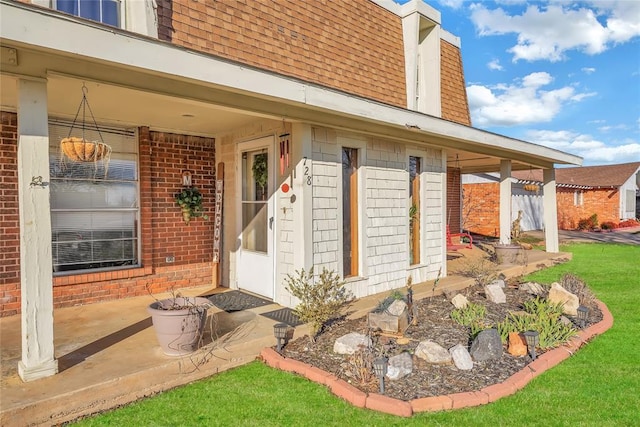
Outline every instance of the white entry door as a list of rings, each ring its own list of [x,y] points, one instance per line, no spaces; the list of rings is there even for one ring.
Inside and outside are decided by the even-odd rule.
[[[240,241],[236,274],[239,288],[273,299],[274,295],[274,251],[273,238],[275,230],[273,190],[274,176],[273,157],[274,141],[273,137],[266,137],[255,140],[238,144],[237,157],[238,195],[239,229],[237,234]]]

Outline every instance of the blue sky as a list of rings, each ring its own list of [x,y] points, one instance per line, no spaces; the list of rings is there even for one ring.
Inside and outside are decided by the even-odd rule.
[[[548,1],[499,0],[495,1],[426,0],[427,4],[440,11],[442,28],[461,38],[463,63],[473,126],[493,132],[551,147],[583,157],[585,166],[640,161],[640,0]]]

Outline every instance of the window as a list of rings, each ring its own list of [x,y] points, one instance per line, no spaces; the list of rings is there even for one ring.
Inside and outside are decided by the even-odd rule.
[[[583,192],[582,190],[578,190],[574,192],[574,206],[582,206],[583,204]]]
[[[409,156],[409,199],[410,204],[409,213],[409,224],[410,238],[409,242],[410,252],[409,256],[410,260],[410,265],[420,264],[420,185],[421,159],[417,157]]]
[[[636,207],[636,195],[634,190],[628,189],[627,189],[625,193],[626,201],[625,199],[625,204],[626,208],[625,213],[627,218],[631,218],[635,215]]]
[[[85,162],[74,162],[61,153],[59,141],[69,135],[70,125],[54,123],[50,125],[50,146],[49,150],[51,185],[52,258],[55,272],[67,272],[114,268],[139,265],[139,205],[137,140],[134,132],[102,128],[100,132],[84,130],[86,140],[103,141],[111,147],[112,151],[109,161]],[[70,136],[82,137],[82,129],[74,128]]]
[[[342,183],[343,217],[343,273],[344,277],[354,277],[358,275],[358,221],[357,184],[358,150],[353,148],[342,148]]]
[[[56,9],[67,13],[117,27],[120,27],[120,0],[56,0]]]

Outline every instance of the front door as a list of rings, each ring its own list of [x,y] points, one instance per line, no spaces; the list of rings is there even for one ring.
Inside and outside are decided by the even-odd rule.
[[[274,216],[273,185],[274,180],[273,165],[273,137],[266,137],[255,140],[241,143],[238,146],[238,193],[240,197],[239,203],[238,234],[240,243],[236,274],[239,288],[273,299],[274,295],[274,275],[273,238],[275,225]]]

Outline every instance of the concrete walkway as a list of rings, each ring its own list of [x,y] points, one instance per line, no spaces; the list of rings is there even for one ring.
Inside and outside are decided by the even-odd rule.
[[[60,371],[57,375],[24,384],[16,373],[21,354],[20,315],[0,319],[1,358],[2,366],[0,413],[0,425],[4,427],[40,425],[55,425],[122,405],[253,361],[264,347],[276,345],[272,327],[276,322],[260,315],[279,307],[275,304],[230,314],[212,307],[208,320],[208,328],[204,347],[188,357],[167,357],[160,350],[146,308],[154,299],[147,296],[54,310],[55,349]],[[570,259],[570,254],[549,254],[538,251],[527,251],[526,265],[502,267],[501,271],[508,277],[518,276]],[[414,285],[414,293],[416,300],[437,295],[448,289],[462,289],[472,284],[474,279],[452,274],[440,281],[434,290],[433,281]],[[486,256],[485,252],[475,248],[452,253],[448,268],[450,272],[462,271],[463,266]],[[353,304],[351,318],[364,315],[389,293],[362,298]],[[210,294],[224,289],[195,288],[182,292],[188,296]],[[294,339],[308,333],[307,326],[298,326],[295,331]]]

